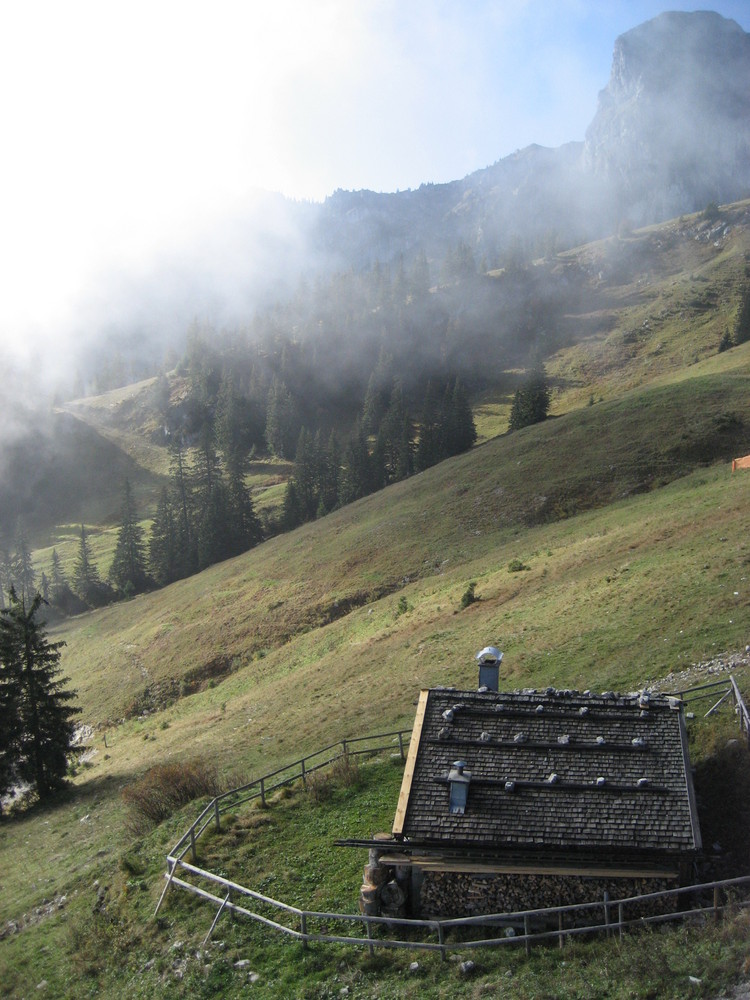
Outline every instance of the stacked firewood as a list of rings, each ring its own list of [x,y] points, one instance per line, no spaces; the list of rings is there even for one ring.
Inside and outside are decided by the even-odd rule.
[[[366,915],[375,916],[402,917],[406,915],[407,889],[407,879],[398,878],[393,866],[381,864],[380,859],[385,850],[392,845],[392,838],[386,834],[376,834],[374,839],[383,841],[383,849],[370,848],[368,863],[364,869],[364,876],[359,899],[360,912]]]
[[[539,874],[507,874],[485,875],[468,873],[431,871],[426,873],[420,892],[422,916],[428,918],[452,918],[493,913],[507,913],[533,909],[572,905],[582,903],[604,901],[605,897],[613,901],[673,887],[666,879],[633,878],[629,879],[615,879]],[[673,901],[668,899],[628,905],[624,916],[628,919],[665,911],[673,907]],[[594,924],[603,921],[603,908],[601,914],[597,911],[583,911],[580,920],[571,913],[569,921]],[[616,907],[611,918],[616,920]]]

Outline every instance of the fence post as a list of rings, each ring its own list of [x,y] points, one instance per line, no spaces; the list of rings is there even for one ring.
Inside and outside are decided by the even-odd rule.
[[[215,823],[217,831],[221,831],[220,817],[219,802],[218,798],[214,798],[214,803]]]
[[[371,923],[369,919],[366,919],[366,924],[368,941],[372,941],[373,936],[372,931]],[[368,950],[371,957],[374,956],[374,945],[371,943],[368,946]]]
[[[265,789],[265,781],[264,777],[260,777],[260,794],[262,806],[265,808],[267,803],[266,804]]]
[[[563,932],[563,913],[561,910],[558,914],[558,933],[559,948],[561,951],[564,947],[565,939]]]
[[[622,942],[624,934],[624,906],[622,902],[618,902],[618,919],[619,937],[619,941]]]
[[[530,932],[530,922],[528,914],[524,914],[524,921],[525,951],[526,957],[530,956],[531,947],[531,943],[529,938]]]
[[[444,946],[444,934],[442,925],[440,922],[436,922],[437,933],[440,946],[441,961],[444,962],[446,961],[446,950]]]
[[[404,760],[404,755],[403,736],[401,731],[399,731],[398,736],[399,748],[401,759]]]
[[[304,950],[308,950],[307,931],[307,927],[306,914],[303,910],[300,917],[300,928],[302,936],[302,946]]]
[[[305,789],[307,788],[306,771],[305,761],[304,757],[301,761],[301,774],[303,785]]]
[[[609,903],[609,893],[605,889],[603,898],[604,920],[607,938],[609,938],[611,934],[610,926]]]
[[[195,834],[195,826],[193,825],[190,829],[191,852],[193,863],[197,864],[198,857],[197,856],[197,852]]]
[[[718,886],[714,886],[713,895],[713,899],[714,921],[718,923],[720,915],[720,890]]]
[[[344,739],[342,741],[343,755],[346,760],[348,757],[348,752],[347,741],[348,740]]]

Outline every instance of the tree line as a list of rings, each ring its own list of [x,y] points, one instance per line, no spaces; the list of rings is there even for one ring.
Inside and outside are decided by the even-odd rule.
[[[469,449],[476,441],[477,434],[467,395],[459,378],[442,383],[432,380],[427,385],[417,428],[399,380],[394,379],[389,390],[382,380],[382,367],[374,372],[369,384],[362,413],[344,444],[333,430],[325,440],[319,429],[315,434],[303,427],[297,442],[293,472],[287,483],[283,512],[283,527],[291,528],[320,516],[427,468],[446,458]]]

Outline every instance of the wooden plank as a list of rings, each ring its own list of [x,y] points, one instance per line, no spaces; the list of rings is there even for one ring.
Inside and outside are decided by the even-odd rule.
[[[411,738],[398,802],[392,830],[393,835],[402,835],[416,763],[429,694],[429,690],[423,689],[420,694]]]
[[[547,867],[524,865],[477,863],[452,859],[415,857],[411,858],[409,863],[425,871],[456,872],[487,874],[538,875],[631,878],[660,878],[677,879],[679,875],[678,871],[673,869],[635,869],[611,867],[602,868],[561,866]],[[382,858],[382,862],[389,863],[386,858]],[[390,863],[405,864],[399,861]]]

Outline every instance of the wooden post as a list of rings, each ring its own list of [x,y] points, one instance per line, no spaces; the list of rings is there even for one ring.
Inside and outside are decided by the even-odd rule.
[[[231,890],[228,890],[224,900],[221,905],[203,941],[204,948],[211,936],[225,907],[230,900]]]
[[[302,911],[300,918],[300,929],[302,936],[302,946],[305,951],[308,947],[307,932],[307,928],[306,913]]]
[[[303,758],[301,762],[301,774],[303,785],[306,790],[307,787],[306,772],[305,759]]]
[[[342,742],[343,751],[343,755],[345,759],[348,758],[348,754],[347,741],[345,738]]]
[[[158,902],[154,913],[154,917],[157,916],[167,892],[171,884],[176,868],[176,862],[172,862],[164,888]]]
[[[562,932],[563,930],[563,913],[561,910],[558,914],[558,929],[559,933],[558,937],[559,943],[559,949],[561,950],[564,948],[565,938]]]
[[[215,824],[217,831],[221,831],[220,817],[219,802],[217,797],[214,801]]]
[[[399,748],[401,759],[403,760],[405,759],[403,741],[403,736],[401,732],[399,732],[398,735]]]
[[[266,808],[265,787],[265,782],[263,776],[260,779],[260,794],[262,806]]]
[[[191,826],[190,830],[191,852],[194,865],[197,864],[198,857],[197,856],[197,852],[195,834],[195,827]]]
[[[609,893],[605,889],[604,894],[604,900],[603,904],[604,912],[604,919],[606,931],[606,936],[609,938],[611,934],[610,926],[609,903]]]
[[[530,930],[530,922],[528,914],[524,914],[524,921],[525,951],[526,957],[530,956],[531,947],[531,943],[529,938]]]
[[[720,890],[718,886],[714,886],[713,897],[714,921],[718,923],[720,916]]]
[[[619,938],[620,942],[624,941],[623,940],[624,932],[624,906],[622,902],[618,902],[618,916]]]
[[[440,949],[441,959],[442,963],[446,961],[446,950],[444,946],[444,935],[443,928],[441,923],[437,922],[436,924],[439,943],[441,947]]]
[[[372,931],[371,922],[366,919],[367,936],[369,941],[372,941]],[[368,950],[371,957],[374,956],[374,945],[370,943],[368,946]]]

